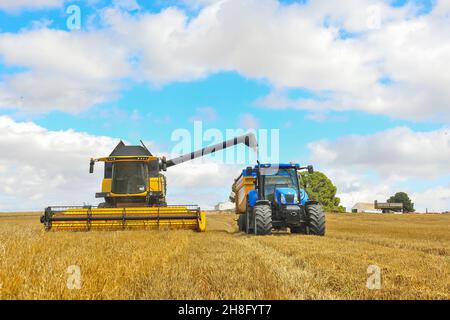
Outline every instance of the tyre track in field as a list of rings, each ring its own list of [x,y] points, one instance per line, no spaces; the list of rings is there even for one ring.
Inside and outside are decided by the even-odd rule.
[[[299,299],[303,300],[314,299],[340,299],[339,295],[327,286],[327,279],[318,277],[316,273],[306,268],[290,255],[277,248],[270,245],[270,242],[284,242],[285,236],[273,236],[262,237],[252,236],[234,237],[245,249],[252,253],[260,263],[264,265],[268,272],[275,274],[282,286],[283,294],[289,299]]]

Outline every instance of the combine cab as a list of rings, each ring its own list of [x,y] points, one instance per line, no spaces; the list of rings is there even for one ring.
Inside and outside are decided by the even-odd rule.
[[[97,207],[48,207],[41,219],[47,231],[53,230],[80,231],[103,230],[158,229],[187,229],[202,232],[206,231],[206,220],[205,215],[198,206],[182,205],[168,206],[166,200],[167,180],[163,172],[169,168],[182,163],[211,154],[216,152],[239,144],[243,144],[256,150],[257,146],[256,137],[252,134],[248,134],[170,160],[153,156],[142,142],[142,146],[126,146],[122,141],[107,158],[91,159],[90,166],[90,173],[94,172],[95,163],[104,162],[104,178],[102,182],[102,191],[95,196],[105,200]]]

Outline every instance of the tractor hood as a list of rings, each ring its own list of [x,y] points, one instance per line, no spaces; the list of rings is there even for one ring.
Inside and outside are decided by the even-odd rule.
[[[277,188],[275,191],[275,197],[276,201],[278,204],[287,205],[294,205],[299,203],[298,194],[298,193],[295,189],[289,188]]]

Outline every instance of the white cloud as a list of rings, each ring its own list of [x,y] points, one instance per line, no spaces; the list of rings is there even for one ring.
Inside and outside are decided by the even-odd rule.
[[[223,71],[235,71],[248,78],[266,80],[274,89],[273,94],[259,102],[273,108],[297,108],[313,110],[357,110],[409,119],[438,119],[443,122],[450,118],[448,107],[450,96],[447,85],[450,81],[448,73],[440,71],[450,69],[450,48],[447,40],[450,33],[449,7],[440,1],[431,14],[418,17],[414,13],[416,9],[411,3],[400,8],[392,8],[386,1],[366,0],[350,0],[335,2],[324,0],[309,1],[305,4],[284,5],[275,0],[184,0],[188,4],[200,9],[194,18],[179,8],[171,7],[156,13],[139,11],[133,15],[118,5],[101,11],[102,29],[88,32],[69,33],[44,29],[0,36],[0,53],[8,65],[23,66],[31,71],[6,77],[0,92],[0,107],[18,107],[44,111],[55,108],[72,111],[114,98],[121,88],[116,81],[127,76],[159,86],[176,81],[190,81]],[[302,88],[311,91],[322,99],[291,100],[281,94],[293,88]],[[370,29],[371,10],[374,5],[379,8],[381,28]],[[358,36],[345,39],[339,36],[342,27]],[[382,77],[392,79],[393,83],[388,85],[378,83]],[[21,82],[30,83],[22,88]],[[42,78],[42,84],[35,79]],[[61,93],[69,92],[68,97]]]
[[[0,188],[0,210],[38,210],[50,205],[81,205],[85,202],[95,203],[94,193],[98,192],[101,170],[94,176],[88,174],[90,158],[109,154],[118,141],[108,137],[97,137],[71,130],[63,131],[49,131],[30,122],[24,123],[18,123],[3,115],[0,119],[0,150],[2,150],[0,157],[0,177],[2,181]]]
[[[383,177],[391,178],[397,176],[408,178],[416,177],[430,179],[445,175],[450,175],[450,135],[447,129],[425,132],[415,132],[405,127],[400,127],[365,136],[355,135],[342,137],[332,141],[326,140],[313,142],[309,146],[312,156],[312,161],[340,168],[352,168],[366,172],[374,172]]]
[[[0,10],[9,11],[17,11],[23,9],[30,9],[34,10],[38,9],[59,7],[63,5],[63,0],[0,0]]]
[[[411,195],[411,198],[414,199],[415,203],[416,210],[420,212],[425,212],[427,211],[433,213],[450,212],[450,185],[446,186],[440,186],[433,188],[431,188],[421,192],[416,192]]]
[[[62,110],[72,112],[77,112],[95,104],[106,101],[116,95],[120,87],[119,79],[128,75],[131,67],[127,64],[127,54],[126,49],[113,45],[113,39],[102,32],[69,32],[45,29],[40,29],[22,32],[18,34],[5,33],[0,34],[0,52],[6,65],[20,66],[27,69],[17,73],[5,75],[0,83],[0,107],[13,108],[20,108],[34,112],[54,110]]]
[[[168,202],[174,204],[195,204],[199,205],[204,209],[213,209],[216,204],[227,200],[230,193],[232,184],[239,174],[243,167],[236,165],[228,165],[212,159],[207,159],[203,160],[198,160],[169,168],[166,174],[168,181]]]
[[[450,132],[444,129],[426,132],[415,132],[405,127],[400,127],[369,135],[355,135],[342,137],[332,141],[326,140],[312,142],[308,146],[311,152],[311,162],[321,167],[332,180],[338,188],[338,195],[348,209],[357,202],[372,202],[376,200],[383,201],[387,199],[397,191],[408,191],[416,204],[418,210],[423,211],[427,208],[433,211],[444,211],[450,209],[450,200],[447,196],[448,187],[436,186],[422,192],[417,191],[417,181],[431,181],[435,179],[450,176]]]
[[[62,131],[50,131],[31,122],[17,122],[6,116],[0,116],[0,181],[0,211],[42,210],[46,207],[52,205],[71,205],[96,204],[101,200],[95,199],[95,193],[100,191],[103,170],[101,165],[97,166],[95,175],[89,175],[89,158],[109,155],[120,139],[108,137],[95,136],[70,130]],[[210,159],[184,164],[169,169],[167,173],[168,183],[168,199],[170,203],[179,204],[199,204],[210,208],[220,201],[224,201],[239,170],[238,166],[226,166]],[[153,144],[147,141],[149,147]]]

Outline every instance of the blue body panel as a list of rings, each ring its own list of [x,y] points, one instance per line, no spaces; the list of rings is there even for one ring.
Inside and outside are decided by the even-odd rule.
[[[294,205],[298,204],[298,200],[297,191],[291,188],[279,188],[275,189],[275,200],[278,204],[287,205]],[[288,201],[288,197],[286,196],[294,196],[294,198],[292,201]]]
[[[307,205],[305,204],[309,201],[309,197],[305,190],[302,187],[300,190],[301,195],[300,199],[300,203],[302,206]]]
[[[258,198],[258,194],[256,190],[251,190],[248,194],[248,199],[249,205],[250,207],[254,207],[259,199]]]

